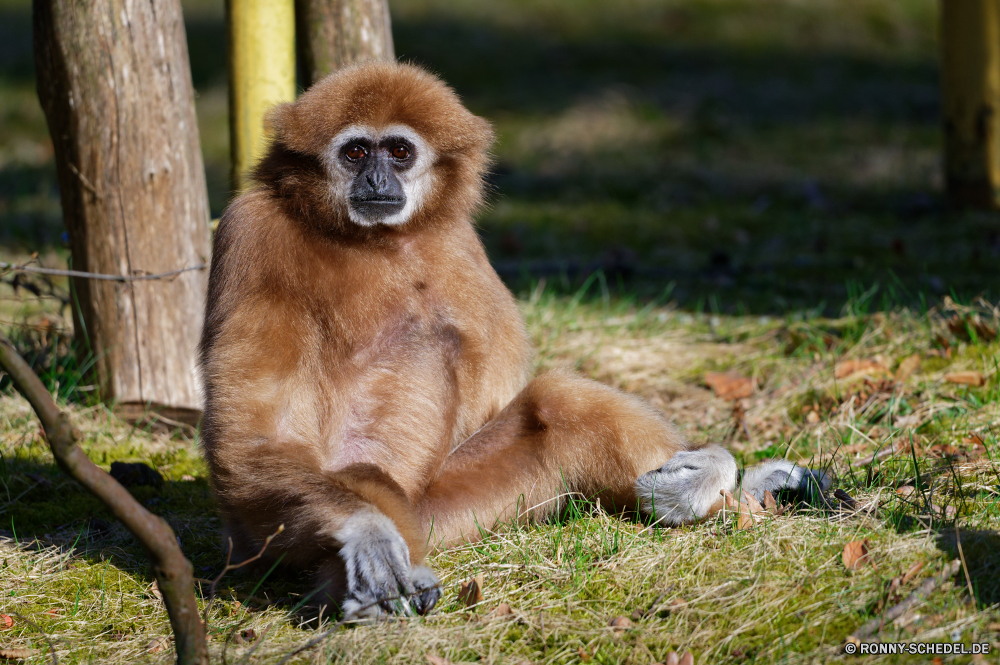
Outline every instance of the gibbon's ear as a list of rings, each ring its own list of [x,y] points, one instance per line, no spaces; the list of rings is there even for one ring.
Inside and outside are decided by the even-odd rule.
[[[461,123],[457,125],[460,129],[453,137],[455,152],[470,152],[487,154],[495,141],[495,134],[491,123],[484,119],[465,110],[468,117]]]
[[[272,144],[279,143],[292,151],[304,154],[309,154],[313,137],[310,129],[301,122],[298,105],[293,101],[276,105],[267,111],[264,118],[264,125],[265,131]]]

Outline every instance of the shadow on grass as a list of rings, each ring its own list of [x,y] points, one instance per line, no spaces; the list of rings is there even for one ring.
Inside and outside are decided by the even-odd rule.
[[[976,598],[977,604],[981,609],[1000,603],[1000,533],[993,530],[979,530],[959,529],[957,538],[955,528],[942,530],[937,536],[936,543],[939,549],[946,553],[953,559],[964,555],[964,559]],[[955,584],[962,588],[968,585],[961,569],[955,579]],[[958,546],[961,542],[961,555]]]
[[[102,502],[66,476],[57,466],[28,459],[0,457],[0,538],[6,538],[27,549],[44,549],[54,546],[73,550],[74,555],[92,563],[107,562],[134,575],[145,584],[152,584],[155,578],[150,572],[148,558],[136,539],[112,515]],[[202,476],[182,480],[167,480],[159,487],[135,485],[127,489],[139,503],[168,523],[177,537],[183,552],[193,565],[197,592],[201,598],[208,598],[212,582],[226,565],[226,549],[222,542],[221,526],[208,480]],[[219,583],[216,592],[219,598],[237,599],[255,609],[273,606],[296,610],[289,618],[293,625],[314,620],[316,612],[312,606],[301,606],[300,599],[314,587],[310,572],[285,568],[268,563],[228,572]],[[104,464],[109,459],[97,459]]]
[[[526,293],[541,278],[551,287],[570,294],[599,269],[611,290],[652,299],[673,280],[672,297],[682,308],[707,311],[777,313],[809,308],[836,315],[852,295],[847,283],[900,287],[895,302],[913,305],[953,293],[963,299],[1000,294],[1000,222],[996,216],[948,212],[930,175],[891,175],[940,149],[937,63],[933,53],[895,57],[827,47],[690,43],[653,31],[638,32],[622,22],[569,37],[545,26],[517,29],[437,14],[411,19],[404,10],[393,21],[398,57],[430,67],[453,85],[472,110],[495,121],[500,131],[499,159],[491,179],[492,206],[481,215],[480,229],[491,258],[513,290]],[[638,140],[624,139],[560,156],[545,134],[567,114],[605,98],[624,103],[625,115],[643,127]],[[187,32],[194,84],[199,92],[225,85],[225,31],[220,7],[189,2]],[[30,82],[30,10],[16,3],[0,9],[0,35],[20,26],[0,50],[0,81]],[[58,241],[50,218],[19,205],[0,209],[0,236],[33,251]],[[0,195],[18,203],[30,199],[30,184],[45,175],[8,165],[0,169]],[[227,155],[206,154],[214,212],[226,203]],[[582,145],[600,119],[577,129]],[[650,126],[662,133],[643,140]]]

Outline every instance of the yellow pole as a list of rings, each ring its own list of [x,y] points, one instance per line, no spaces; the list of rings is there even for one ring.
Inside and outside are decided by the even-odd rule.
[[[941,0],[942,97],[945,128],[945,173],[949,199],[956,205],[995,209],[1000,207],[1000,0]]]
[[[229,56],[230,132],[233,189],[237,191],[245,189],[248,184],[248,172],[262,155],[268,143],[263,124],[264,113],[276,104],[294,100],[296,91],[295,32],[294,0],[226,0]]]

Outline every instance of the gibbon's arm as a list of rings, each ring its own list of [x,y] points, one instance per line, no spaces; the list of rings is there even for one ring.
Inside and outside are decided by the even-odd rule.
[[[289,308],[268,304],[262,309],[246,303],[232,312],[205,353],[206,382],[209,386],[204,427],[204,443],[218,499],[236,545],[244,552],[252,552],[283,523],[286,528],[269,549],[272,555],[284,552],[286,563],[305,565],[320,563],[322,582],[331,601],[340,602],[349,614],[376,601],[419,593],[412,601],[401,601],[392,608],[421,611],[436,602],[436,577],[419,565],[427,550],[417,517],[400,485],[374,464],[337,462],[339,443],[327,440],[343,417],[341,402],[332,390],[317,389],[317,359],[303,354],[302,349],[318,349],[310,340],[294,340],[294,331],[304,335],[309,326]]]

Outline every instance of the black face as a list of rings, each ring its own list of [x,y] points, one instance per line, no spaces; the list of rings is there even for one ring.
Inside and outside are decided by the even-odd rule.
[[[402,137],[386,137],[376,144],[366,139],[358,139],[348,142],[341,151],[341,159],[346,168],[356,173],[350,191],[349,198],[352,209],[366,218],[376,221],[390,217],[402,211],[406,202],[406,196],[398,175],[412,167],[416,157],[414,145]]]

